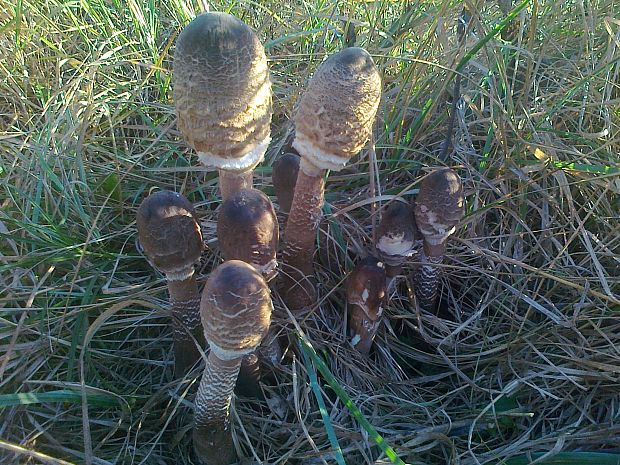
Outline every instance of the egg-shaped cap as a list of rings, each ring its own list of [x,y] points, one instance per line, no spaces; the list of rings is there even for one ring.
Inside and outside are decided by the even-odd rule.
[[[242,261],[232,260],[219,265],[211,274],[204,288],[201,300],[201,316],[206,338],[214,355],[223,360],[231,360],[253,352],[258,346],[269,329],[273,307],[269,287],[259,272],[252,266]]]
[[[153,265],[166,274],[169,280],[182,280],[194,274],[194,264],[200,257],[204,247],[200,229],[192,204],[183,196],[174,192],[165,190],[156,192],[148,196],[141,204],[137,213],[137,226],[140,243],[146,255]]]
[[[368,317],[373,320],[377,319],[381,314],[381,307],[385,299],[386,291],[386,272],[384,264],[376,258],[372,256],[368,256],[360,261],[346,279],[346,286],[347,300],[349,304],[357,305],[362,308]]]
[[[383,261],[390,265],[397,266],[403,263],[404,259],[412,255],[415,251],[421,240],[415,223],[415,219],[413,209],[409,204],[398,201],[394,201],[385,210],[382,215],[381,221],[377,230],[377,240],[376,247]]]
[[[245,171],[253,168],[262,161],[270,139],[270,126],[272,110],[271,84],[264,49],[257,36],[247,25],[233,16],[223,13],[214,12],[199,15],[185,27],[178,37],[173,66],[173,92],[179,128],[188,144],[198,152],[200,162],[207,167],[236,171]]]
[[[363,48],[349,47],[330,57],[320,65],[311,79],[301,99],[295,116],[296,134],[293,146],[302,156],[302,169],[307,168],[306,164],[310,164],[319,169],[339,170],[364,147],[369,137],[381,97],[381,77],[370,55]]]
[[[415,217],[418,228],[428,245],[438,245],[444,242],[455,230],[456,226],[461,220],[464,214],[464,198],[462,184],[460,178],[456,172],[449,168],[442,168],[434,171],[423,179],[415,204]]]
[[[297,177],[300,165],[300,159],[299,155],[289,152],[280,157],[273,165],[272,178],[273,187],[279,203],[281,211],[288,213],[292,205]]]
[[[259,270],[267,281],[275,277],[277,270],[276,250],[278,245],[279,231],[277,219],[272,203],[266,195],[255,189],[242,189],[227,199],[223,204],[218,214],[217,235],[220,249],[225,260],[240,260],[253,265]]]

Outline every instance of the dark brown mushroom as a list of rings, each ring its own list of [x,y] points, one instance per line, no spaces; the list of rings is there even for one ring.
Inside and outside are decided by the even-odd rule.
[[[293,200],[284,235],[285,241],[283,252],[284,296],[288,306],[295,312],[309,307],[316,302],[316,292],[313,281],[313,259],[316,234],[320,220],[323,201],[325,170],[341,170],[349,160],[361,150],[369,138],[381,96],[381,79],[370,55],[364,49],[354,47],[345,49],[329,58],[319,66],[302,97],[295,118],[296,131],[293,145],[302,157]]]
[[[224,200],[239,189],[252,187],[253,169],[262,161],[270,139],[270,126],[272,111],[271,84],[264,49],[254,31],[238,19],[228,14],[214,12],[201,14],[188,24],[179,35],[174,56],[173,71],[174,86],[173,93],[178,120],[178,126],[188,144],[197,151],[200,162],[207,167],[219,169],[220,187]]]
[[[346,288],[349,317],[349,326],[352,337],[351,342],[353,346],[363,354],[368,354],[380,323],[383,310],[382,306],[384,302],[386,293],[386,273],[383,264],[374,257],[369,256],[359,262],[353,271],[348,276],[346,282]]]
[[[276,196],[280,207],[280,211],[285,214],[289,214],[292,203],[300,164],[300,156],[294,153],[289,152],[278,158],[278,160],[273,164],[272,181]]]
[[[416,226],[413,209],[409,204],[398,201],[393,201],[384,211],[377,232],[377,241],[375,245],[381,261],[385,264],[386,274],[391,279],[402,272],[402,267],[406,260],[414,254],[419,247],[421,242],[420,234]]]
[[[252,266],[242,261],[234,260],[223,263],[214,270],[208,280],[202,295],[201,312],[205,335],[211,349],[195,400],[195,423],[193,431],[193,445],[198,458],[206,465],[229,465],[236,462],[236,453],[233,445],[229,414],[233,392],[243,357],[254,352],[269,329],[271,314],[273,308],[268,285],[258,271]]]
[[[464,214],[464,198],[461,180],[456,172],[448,167],[434,171],[423,179],[415,204],[415,216],[417,225],[424,239],[423,248],[420,258],[421,264],[415,275],[415,291],[418,302],[422,308],[432,309],[437,298],[438,286],[441,276],[441,268],[436,265],[441,265],[446,251],[446,243],[449,236],[453,233]]]
[[[140,242],[149,261],[166,275],[172,309],[175,362],[175,374],[181,377],[201,356],[196,344],[203,345],[204,341],[200,321],[199,304],[200,300],[195,275],[194,264],[199,259],[203,249],[203,243],[200,228],[192,204],[180,194],[169,191],[159,191],[147,197],[140,206],[137,213],[137,227]]]

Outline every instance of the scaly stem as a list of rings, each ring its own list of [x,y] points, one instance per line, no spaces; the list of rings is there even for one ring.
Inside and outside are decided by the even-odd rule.
[[[314,275],[313,260],[317,230],[320,221],[324,190],[324,170],[313,169],[312,165],[308,168],[302,159],[301,168],[298,175],[293,201],[284,233],[284,248],[282,254],[283,265],[282,270],[284,298],[289,308],[294,311],[298,311],[316,304],[316,293],[313,276]]]
[[[226,361],[220,359],[211,352],[208,358],[195,400],[195,405],[193,439],[194,449],[199,459],[206,465],[230,465],[236,461],[236,454],[233,446],[230,426],[229,411],[233,392],[240,368],[241,358]]]
[[[179,377],[184,375],[196,362],[201,357],[197,345],[204,347],[204,336],[200,316],[200,298],[194,273],[191,276],[183,280],[168,280],[168,286],[172,308],[173,326],[173,335],[175,359],[175,376]]]
[[[441,277],[441,268],[437,266],[443,262],[445,250],[445,243],[438,246],[430,247],[425,243],[423,249],[420,254],[420,260],[421,264],[417,270],[415,276],[415,292],[418,303],[421,308],[429,311],[433,311],[436,303],[439,284]]]
[[[237,192],[243,189],[248,189],[253,187],[253,169],[243,172],[236,172],[219,169],[219,178],[220,190],[223,201],[226,200]]]

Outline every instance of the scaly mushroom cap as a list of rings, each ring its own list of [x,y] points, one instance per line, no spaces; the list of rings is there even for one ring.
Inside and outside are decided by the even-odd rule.
[[[271,202],[266,195],[255,189],[243,189],[226,200],[219,211],[217,227],[217,233],[219,246],[225,260],[241,260],[255,266],[268,282],[276,275],[277,268],[276,253],[279,235],[277,219]]]
[[[272,179],[273,186],[282,212],[289,213],[293,200],[295,187],[300,163],[300,159],[299,155],[292,153],[287,153],[282,156],[273,164]]]
[[[221,360],[232,360],[241,357],[254,351],[268,331],[273,307],[268,286],[264,279],[254,267],[242,261],[232,260],[224,263],[215,269],[210,276],[204,289],[201,301],[201,316],[206,338],[213,353]]]
[[[421,238],[416,226],[413,209],[406,203],[395,201],[389,205],[383,214],[377,232],[377,240],[376,247],[381,256],[381,258],[387,265],[397,266],[402,264],[405,258],[411,256],[415,251]]]
[[[186,141],[198,152],[199,160],[205,166],[234,171],[248,171],[261,162],[270,140],[270,125],[272,112],[271,85],[264,48],[255,33],[245,24],[231,15],[213,12],[200,15],[187,25],[179,35],[174,56],[173,71],[174,86],[173,93],[178,119],[178,126]]]
[[[381,316],[382,308],[386,293],[386,273],[384,265],[374,257],[369,256],[360,261],[353,271],[347,276],[346,285],[347,300],[349,304],[357,305],[363,309],[369,319],[376,320]]]
[[[148,259],[172,281],[183,280],[190,276],[194,273],[194,263],[199,259],[203,249],[203,243],[200,228],[192,205],[183,195],[170,191],[159,191],[147,197],[141,204],[137,213],[137,227],[140,242]]]
[[[415,205],[415,217],[417,226],[424,238],[425,243],[431,246],[441,245],[455,230],[456,226],[461,220],[464,214],[464,198],[461,180],[456,172],[449,168],[434,170],[422,181]]]
[[[377,69],[370,55],[363,48],[351,47],[333,55],[320,65],[311,79],[299,105],[295,118],[296,136],[293,146],[302,155],[302,169],[307,171],[321,169],[341,170],[349,160],[361,150],[369,138],[381,96],[381,80]]]

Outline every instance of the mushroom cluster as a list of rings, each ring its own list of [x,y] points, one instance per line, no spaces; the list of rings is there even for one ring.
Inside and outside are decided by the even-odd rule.
[[[278,264],[279,227],[276,212],[268,196],[253,187],[253,169],[262,161],[270,141],[271,83],[264,49],[253,30],[239,20],[224,13],[205,13],[192,20],[179,35],[174,60],[174,98],[180,131],[205,168],[218,170],[222,201],[218,211],[217,242],[223,263],[212,270],[200,296],[194,268],[204,249],[197,214],[188,199],[172,191],[159,191],[147,197],[138,208],[137,225],[140,242],[149,261],[166,275],[173,318],[175,376],[183,376],[200,358],[203,347],[208,343],[208,356],[195,401],[194,451],[205,465],[227,465],[237,460],[228,416],[234,390],[261,398],[259,386],[262,358],[278,364],[281,356],[278,338],[271,324],[273,306],[269,284],[279,273],[281,294],[287,307],[298,315],[302,310],[315,308],[318,301],[314,278],[315,241],[323,205],[325,181],[328,170],[339,171],[362,150],[370,137],[381,96],[381,77],[371,57],[363,48],[349,47],[327,58],[311,77],[294,117],[295,133],[291,151],[274,162],[272,180],[280,211],[286,222],[281,260]],[[391,280],[404,272],[404,265],[417,253],[419,266],[414,275],[417,300],[422,308],[432,309],[437,297],[441,263],[446,250],[445,244],[463,215],[463,193],[458,175],[448,168],[434,171],[423,179],[414,208],[400,198],[392,202],[383,213],[373,251],[358,263],[344,281],[352,347],[368,355],[380,323]]]

